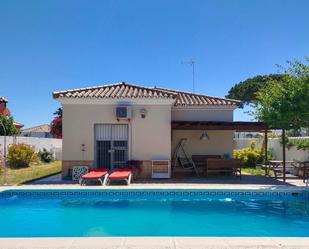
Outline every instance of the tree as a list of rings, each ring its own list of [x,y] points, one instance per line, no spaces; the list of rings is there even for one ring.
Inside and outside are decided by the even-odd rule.
[[[286,74],[270,74],[268,75],[259,75],[252,78],[249,78],[236,84],[231,88],[226,96],[228,98],[235,99],[243,101],[244,106],[245,105],[250,103],[254,103],[258,100],[256,95],[259,90],[265,88],[271,80],[273,82],[279,83],[281,82],[285,75]]]
[[[13,117],[9,116],[5,116],[0,114],[0,135],[3,136],[5,135],[10,136],[18,134],[18,131],[14,125]],[[4,130],[5,127],[5,132]]]
[[[298,61],[288,62],[289,66],[287,70],[285,70],[285,74],[280,84],[271,80],[265,88],[260,89],[257,94],[257,101],[255,115],[258,120],[261,121],[266,122],[271,128],[282,129],[283,162],[283,181],[286,181],[285,172],[286,167],[285,162],[285,150],[286,142],[285,130],[298,130],[302,128],[308,128],[309,126],[309,66]],[[306,60],[307,64],[309,61],[307,58]]]
[[[57,109],[53,114],[57,116],[57,117],[61,117],[62,119],[63,109],[62,107],[61,107]]]
[[[51,133],[53,134],[54,138],[62,138],[62,108],[58,108],[56,112],[54,112],[54,115],[58,115],[52,120],[51,125]]]
[[[266,87],[260,89],[257,94],[257,98],[258,102],[256,106],[255,116],[258,120],[266,122],[272,128],[279,128],[288,130],[291,129],[296,130],[309,127],[309,66],[298,61],[288,62],[289,66],[281,80],[280,85],[275,81],[270,81]],[[305,62],[309,62],[307,58]]]

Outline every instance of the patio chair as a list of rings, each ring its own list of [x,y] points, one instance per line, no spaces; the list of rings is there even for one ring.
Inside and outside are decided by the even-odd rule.
[[[110,182],[117,181],[125,181],[128,186],[131,182],[132,177],[133,173],[132,169],[130,168],[124,168],[122,169],[117,169],[110,174],[108,178],[108,184],[110,184]]]
[[[108,177],[109,176],[108,171],[107,169],[93,169],[92,171],[84,175],[80,178],[80,186],[85,185],[90,182],[97,181],[98,181],[102,184],[100,185],[105,185]]]

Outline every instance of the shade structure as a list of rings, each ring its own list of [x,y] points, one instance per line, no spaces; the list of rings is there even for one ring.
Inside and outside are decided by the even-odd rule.
[[[270,129],[266,123],[262,122],[258,122],[236,121],[232,122],[228,121],[172,121],[171,126],[173,130],[203,130],[204,132],[208,130],[233,130],[239,132],[251,131],[252,132],[264,132],[264,149],[265,153],[264,158],[265,156],[264,163],[267,164],[268,162],[268,157],[267,153],[268,147],[267,140],[267,134]],[[285,168],[286,163],[285,152],[285,144],[283,141],[283,181],[286,182],[286,175]],[[286,130],[282,130],[283,136],[284,136]]]

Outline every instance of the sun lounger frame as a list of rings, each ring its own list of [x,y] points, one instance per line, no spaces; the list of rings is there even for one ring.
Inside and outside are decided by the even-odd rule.
[[[110,182],[117,181],[125,181],[127,185],[130,185],[131,184],[132,176],[132,171],[127,178],[123,178],[115,179],[111,178],[113,179],[109,178],[107,180],[107,185],[111,184],[110,183]],[[112,174],[111,172],[110,176]]]
[[[87,185],[88,182],[95,181],[99,181],[103,187],[103,185],[106,185],[109,174],[110,173],[107,173],[101,176],[102,177],[94,178],[84,178],[86,179],[80,178],[79,184],[80,183],[81,186],[83,186]]]

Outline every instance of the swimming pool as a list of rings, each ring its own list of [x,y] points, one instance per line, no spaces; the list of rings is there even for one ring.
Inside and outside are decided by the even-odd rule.
[[[309,206],[308,195],[304,190],[290,191],[258,191],[202,190],[116,190],[107,189],[103,190],[14,190],[0,192],[0,220],[1,224],[0,237],[76,237],[99,236],[253,236],[258,237],[262,236],[305,237],[309,236]]]

